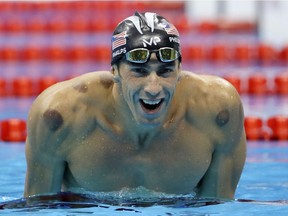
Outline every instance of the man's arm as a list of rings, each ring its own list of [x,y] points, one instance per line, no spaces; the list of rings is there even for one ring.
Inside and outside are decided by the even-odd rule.
[[[245,161],[246,153],[246,139],[245,134],[243,131],[241,138],[234,148],[232,152],[227,152],[219,150],[219,151],[216,150],[212,156],[212,160],[209,168],[205,175],[201,181],[199,187],[199,196],[204,197],[213,197],[233,199],[234,197],[235,191],[241,175]]]
[[[27,167],[25,187],[24,196],[26,197],[32,195],[48,193],[55,193],[61,191],[61,187],[62,183],[63,175],[65,168],[65,162],[60,160],[45,152],[33,149],[33,145],[27,139],[26,146],[26,155]]]
[[[199,185],[199,195],[203,197],[234,198],[235,191],[243,169],[246,157],[246,138],[244,126],[244,114],[240,96],[239,95],[233,86],[226,81],[217,78],[213,89],[219,90],[213,92],[208,104],[212,107],[212,116],[216,116],[214,124],[217,125],[211,133],[212,134],[219,134],[214,137],[214,150],[212,153],[212,159],[209,167]]]
[[[61,189],[62,181],[65,169],[65,163],[61,148],[61,144],[63,141],[63,126],[60,119],[61,115],[57,117],[56,111],[49,113],[41,108],[43,101],[38,99],[33,105],[29,114],[28,127],[28,131],[26,143],[26,153],[27,169],[25,187],[24,196],[26,197],[32,195],[38,194],[59,192]]]

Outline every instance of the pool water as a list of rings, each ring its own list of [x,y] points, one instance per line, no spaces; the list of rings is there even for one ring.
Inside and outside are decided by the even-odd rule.
[[[49,203],[40,200],[28,208],[26,200],[19,200],[22,196],[24,188],[24,181],[26,169],[25,160],[25,145],[22,143],[0,143],[1,172],[0,177],[0,215],[91,215],[252,215],[256,214],[265,215],[288,215],[288,142],[258,141],[249,141],[248,144],[247,160],[235,196],[236,200],[224,202],[220,200],[196,200],[192,196],[176,196],[161,194],[150,193],[141,188],[134,191],[124,191],[112,193],[105,196],[102,194],[95,194],[71,203],[59,198]],[[9,205],[5,205],[8,209],[1,209],[4,203],[12,204],[13,209],[9,209]]]

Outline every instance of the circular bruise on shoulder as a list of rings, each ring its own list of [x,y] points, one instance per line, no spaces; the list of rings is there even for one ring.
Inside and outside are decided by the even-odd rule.
[[[88,87],[84,82],[80,82],[82,83],[79,83],[73,86],[73,88],[77,91],[81,93],[86,93],[88,91]]]
[[[111,87],[113,83],[113,80],[106,78],[105,79],[101,79],[100,83],[107,89]]]
[[[216,117],[216,124],[221,127],[225,125],[229,122],[230,116],[230,112],[226,109],[222,109],[224,110],[220,111]]]
[[[48,127],[51,131],[55,131],[59,129],[62,125],[64,121],[63,122],[63,118],[59,111],[58,111],[55,109],[49,109],[45,111],[43,115],[44,121]]]

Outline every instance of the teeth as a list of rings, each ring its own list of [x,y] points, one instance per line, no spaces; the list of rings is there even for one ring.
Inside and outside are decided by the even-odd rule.
[[[145,104],[154,105],[159,104],[161,100],[162,99],[156,100],[151,101],[143,99],[143,101]]]

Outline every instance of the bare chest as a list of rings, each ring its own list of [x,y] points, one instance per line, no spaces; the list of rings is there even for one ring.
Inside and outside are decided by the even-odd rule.
[[[112,191],[119,190],[125,187],[132,188],[142,186],[152,190],[160,191],[170,193],[188,193],[193,191],[205,173],[209,166],[211,159],[211,142],[203,134],[196,131],[187,135],[184,131],[179,131],[168,136],[160,136],[152,141],[148,148],[144,149],[137,148],[124,137],[116,141],[103,133],[97,134],[83,140],[81,144],[77,144],[71,153],[68,158],[68,165],[65,177],[65,183],[67,188],[72,187],[79,187],[93,191]]]

